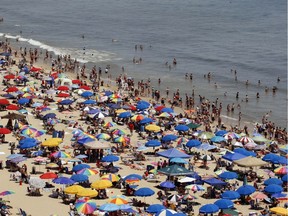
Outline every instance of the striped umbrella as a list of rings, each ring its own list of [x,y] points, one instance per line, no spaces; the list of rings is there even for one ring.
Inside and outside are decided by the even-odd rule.
[[[91,214],[96,210],[97,206],[95,202],[91,200],[86,200],[88,201],[82,200],[75,202],[75,206],[76,208],[78,213],[82,213],[86,215],[87,214]]]

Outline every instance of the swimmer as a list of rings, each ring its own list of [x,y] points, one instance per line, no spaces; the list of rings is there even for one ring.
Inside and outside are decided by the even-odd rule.
[[[236,95],[236,99],[239,99],[239,92],[237,92]]]
[[[214,84],[215,89],[216,88],[218,87],[216,81]]]
[[[159,78],[158,80],[158,84],[161,84],[161,79]]]
[[[260,79],[259,81],[258,79],[258,85],[262,84],[261,83]]]
[[[193,80],[193,74],[191,72],[190,76],[190,80]]]
[[[256,98],[259,99],[260,97],[260,95],[258,91],[256,94]]]
[[[185,74],[185,79],[188,79],[188,73]]]
[[[227,92],[224,92],[224,96],[226,97],[227,96]]]
[[[278,77],[277,80],[277,82],[280,82],[280,77]]]
[[[245,84],[246,84],[247,87],[249,83],[249,80],[247,80]]]

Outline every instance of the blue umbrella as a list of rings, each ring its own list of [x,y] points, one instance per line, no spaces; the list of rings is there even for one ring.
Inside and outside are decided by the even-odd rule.
[[[23,157],[25,155],[23,154],[12,154],[10,155],[5,158],[10,159],[11,159],[19,157]]]
[[[156,216],[171,216],[177,213],[176,211],[169,209],[162,209],[161,211],[156,213]]]
[[[153,122],[153,119],[149,118],[145,118],[143,119],[138,123],[141,124],[147,124]]]
[[[206,150],[207,151],[217,148],[217,146],[208,144],[209,143],[203,143],[199,146],[196,146],[197,149]]]
[[[87,104],[86,105],[90,104],[94,104],[98,103],[94,100],[89,99],[89,100],[84,101],[83,104]]]
[[[28,159],[25,157],[17,157],[9,160],[14,163],[19,163]]]
[[[161,110],[162,114],[164,112],[170,113],[174,113],[174,110],[172,108],[166,107],[162,109]]]
[[[266,185],[267,186],[272,184],[281,185],[283,184],[283,181],[277,178],[270,178],[264,181],[264,185]]]
[[[49,113],[45,115],[44,115],[42,119],[46,120],[50,118],[52,118],[50,119],[56,118],[56,114],[54,113]]]
[[[119,210],[120,207],[118,205],[111,203],[108,203],[101,205],[98,209],[102,211],[109,212],[111,212]]]
[[[13,54],[9,53],[10,52],[3,52],[1,53],[0,54],[2,56],[6,56],[7,57]]]
[[[281,193],[274,193],[276,194],[272,194],[271,197],[274,198],[283,198],[288,196],[287,194]]]
[[[240,194],[238,192],[234,191],[226,191],[221,194],[221,198],[226,199],[232,200],[240,198]]]
[[[22,98],[18,100],[18,104],[23,105],[29,103],[30,99],[26,98]]]
[[[75,165],[72,169],[73,172],[77,172],[81,170],[86,168],[90,168],[90,165],[86,164],[79,164]]]
[[[108,155],[104,157],[103,157],[101,161],[104,162],[115,162],[119,160],[119,157],[111,154]]]
[[[79,159],[83,159],[89,157],[87,155],[79,154],[81,155],[77,155],[75,158]]]
[[[275,161],[272,161],[276,164],[280,164],[287,165],[288,164],[288,160],[284,157],[283,156],[279,156]]]
[[[244,185],[240,187],[236,190],[240,195],[249,195],[255,192],[256,191],[255,187],[254,187],[250,185]]]
[[[81,174],[75,174],[71,176],[70,179],[76,182],[83,182],[87,181],[89,177],[87,175]]]
[[[162,141],[167,142],[169,141],[173,141],[177,139],[178,137],[178,136],[171,134],[167,135],[162,138]]]
[[[275,184],[271,184],[267,186],[266,186],[264,190],[266,193],[272,194],[279,193],[283,191],[283,187],[280,186]]]
[[[119,210],[125,210],[132,209],[132,206],[128,204],[123,204],[119,206]]]
[[[79,139],[78,138],[77,143],[82,144],[82,145],[86,143],[95,141],[96,140],[90,137],[84,137],[86,138]]]
[[[214,142],[219,143],[225,141],[226,141],[224,137],[220,136],[215,136],[211,138],[211,141]]]
[[[149,147],[157,147],[161,145],[161,142],[157,140],[150,140],[144,144],[146,145],[144,146]]]
[[[63,177],[59,177],[54,179],[53,178],[52,182],[57,184],[70,185],[74,184],[76,182],[70,179],[71,178]]]
[[[219,211],[219,207],[217,205],[213,204],[205,204],[207,205],[202,205],[204,206],[200,207],[199,212],[202,213],[207,214],[211,214]]]
[[[170,162],[184,164],[188,164],[188,162],[182,158],[175,157],[175,158],[170,159]]]
[[[256,156],[257,154],[255,152],[249,151],[243,148],[238,148],[234,150],[234,152],[247,156],[257,157]]]
[[[98,109],[90,109],[88,112],[88,114],[95,114],[100,112],[100,110]]]
[[[173,216],[188,216],[184,213],[180,212],[173,214]]]
[[[268,153],[270,154],[266,154],[262,159],[263,161],[268,162],[272,162],[277,160],[279,156],[280,155],[277,155],[273,153]]]
[[[219,207],[219,209],[229,209],[234,207],[234,204],[231,200],[227,199],[219,199],[221,200],[217,200],[217,201],[213,203]]]
[[[194,139],[190,140],[186,143],[186,145],[189,149],[190,148],[194,147],[202,145],[200,144],[202,143],[198,140]]]
[[[190,128],[188,126],[180,124],[181,125],[177,125],[175,128],[175,130],[180,131],[184,131],[185,132],[189,130]]]
[[[61,101],[58,103],[61,105],[70,105],[75,101],[68,99],[66,99]]]
[[[94,95],[94,93],[89,91],[86,91],[82,93],[81,96],[85,98],[88,98]]]
[[[117,116],[120,118],[127,118],[131,117],[131,112],[124,112],[122,113],[121,113]]]
[[[160,186],[166,188],[170,188],[168,189],[172,188],[175,188],[174,182],[173,184],[171,181],[165,181],[161,183],[160,182]]]
[[[139,102],[136,106],[137,109],[139,110],[143,110],[149,108],[150,104],[140,103]]]
[[[166,209],[166,207],[160,204],[153,204],[151,205],[147,208],[146,212],[151,213],[157,213],[163,210],[164,209]]]
[[[109,96],[113,94],[113,92],[108,90],[103,92],[105,93],[104,94],[105,96]]]
[[[131,174],[126,176],[122,179],[125,181],[128,179],[136,179],[141,180],[142,178],[142,176],[137,174]]]
[[[225,180],[228,179],[234,179],[238,178],[238,174],[234,172],[224,172],[219,175],[220,178]]]
[[[146,187],[142,187],[144,188],[141,188],[135,191],[134,194],[135,196],[139,196],[143,197],[150,196],[154,195],[156,193],[151,189]]]
[[[37,143],[38,141],[36,139],[32,138],[27,138],[23,139],[19,141],[19,145],[22,145],[26,143]]]
[[[288,174],[284,175],[281,179],[283,182],[287,182],[288,180],[288,175],[286,175]]]
[[[114,104],[110,103],[111,104],[107,104],[108,107],[112,109],[120,109],[121,107],[122,106],[118,104]]]
[[[33,142],[27,142],[19,146],[20,149],[27,149],[36,147],[38,144],[39,143]]]
[[[221,137],[227,133],[229,133],[225,130],[220,130],[216,132],[215,135],[217,136],[221,136]]]
[[[37,150],[39,151],[34,152],[30,155],[34,156],[38,157],[36,156],[42,156],[44,152],[41,150]]]

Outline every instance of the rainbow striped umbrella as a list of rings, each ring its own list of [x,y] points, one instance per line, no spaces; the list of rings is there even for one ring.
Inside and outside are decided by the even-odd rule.
[[[98,139],[108,140],[112,137],[108,134],[104,133],[99,133],[101,134],[96,135],[97,140]]]
[[[33,94],[29,93],[26,93],[22,95],[23,98],[27,98],[30,99],[35,98],[37,97]]]
[[[57,151],[59,152],[52,153],[52,156],[56,158],[71,158],[71,157],[68,153],[61,151]]]
[[[144,115],[138,114],[139,115],[135,115],[130,119],[137,122],[142,120],[146,117]]]
[[[0,196],[4,196],[14,194],[16,193],[13,191],[4,191],[0,193]]]
[[[53,118],[54,119],[50,119],[52,118],[48,119],[47,124],[52,125],[57,125],[55,124],[60,123],[60,120]]]
[[[189,140],[188,139],[184,137],[181,137],[176,140],[177,144],[177,145],[181,145],[183,143],[187,143]]]
[[[115,137],[114,142],[121,143],[128,142],[129,140],[129,138],[121,136],[116,138]]]
[[[108,128],[116,126],[116,123],[112,122],[106,122],[103,126],[104,128]]]
[[[33,137],[33,138],[42,136],[42,135],[46,134],[46,130],[38,130],[36,131],[29,136],[32,137]]]
[[[128,133],[123,130],[117,129],[116,129],[112,131],[112,134],[115,135],[119,135],[120,136],[125,135]]]
[[[30,126],[26,126],[28,127],[22,127],[24,128],[20,130],[20,133],[23,135],[28,135],[29,136],[37,132],[38,130],[37,129]]]
[[[288,166],[281,166],[283,167],[276,168],[274,171],[275,174],[278,174],[283,175],[288,173]]]
[[[80,213],[87,214],[91,214],[95,211],[97,207],[96,203],[91,200],[86,200],[88,201],[82,200],[80,200],[76,202],[75,206],[79,214]]]
[[[35,89],[33,87],[27,86],[23,88],[22,87],[21,91],[31,93],[35,92]]]
[[[93,169],[87,168],[86,168],[79,170],[77,173],[77,174],[81,174],[85,175],[90,176],[98,174],[98,171]]]
[[[120,179],[118,175],[112,174],[105,174],[107,175],[103,175],[101,178],[101,179],[106,180],[108,180],[112,182],[118,182]]]
[[[128,204],[128,201],[124,199],[120,198],[116,197],[118,198],[114,198],[109,201],[109,203],[112,203],[117,205],[121,205]]]

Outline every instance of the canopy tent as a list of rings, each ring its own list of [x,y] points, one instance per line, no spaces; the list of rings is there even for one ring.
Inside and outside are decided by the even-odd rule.
[[[194,172],[187,169],[183,167],[179,166],[175,164],[176,165],[172,165],[158,170],[159,173],[162,173],[169,176],[175,176],[186,175],[190,175],[194,173]]]
[[[202,181],[212,186],[225,186],[227,183],[220,180],[216,178],[212,178],[208,179]]]
[[[181,158],[190,158],[191,156],[184,153],[175,148],[172,148],[165,151],[159,152],[158,151],[157,155],[167,158],[176,158],[174,157]]]
[[[263,166],[268,164],[267,162],[263,161],[260,159],[250,156],[239,160],[236,160],[233,162],[239,166],[246,167],[248,167]]]

